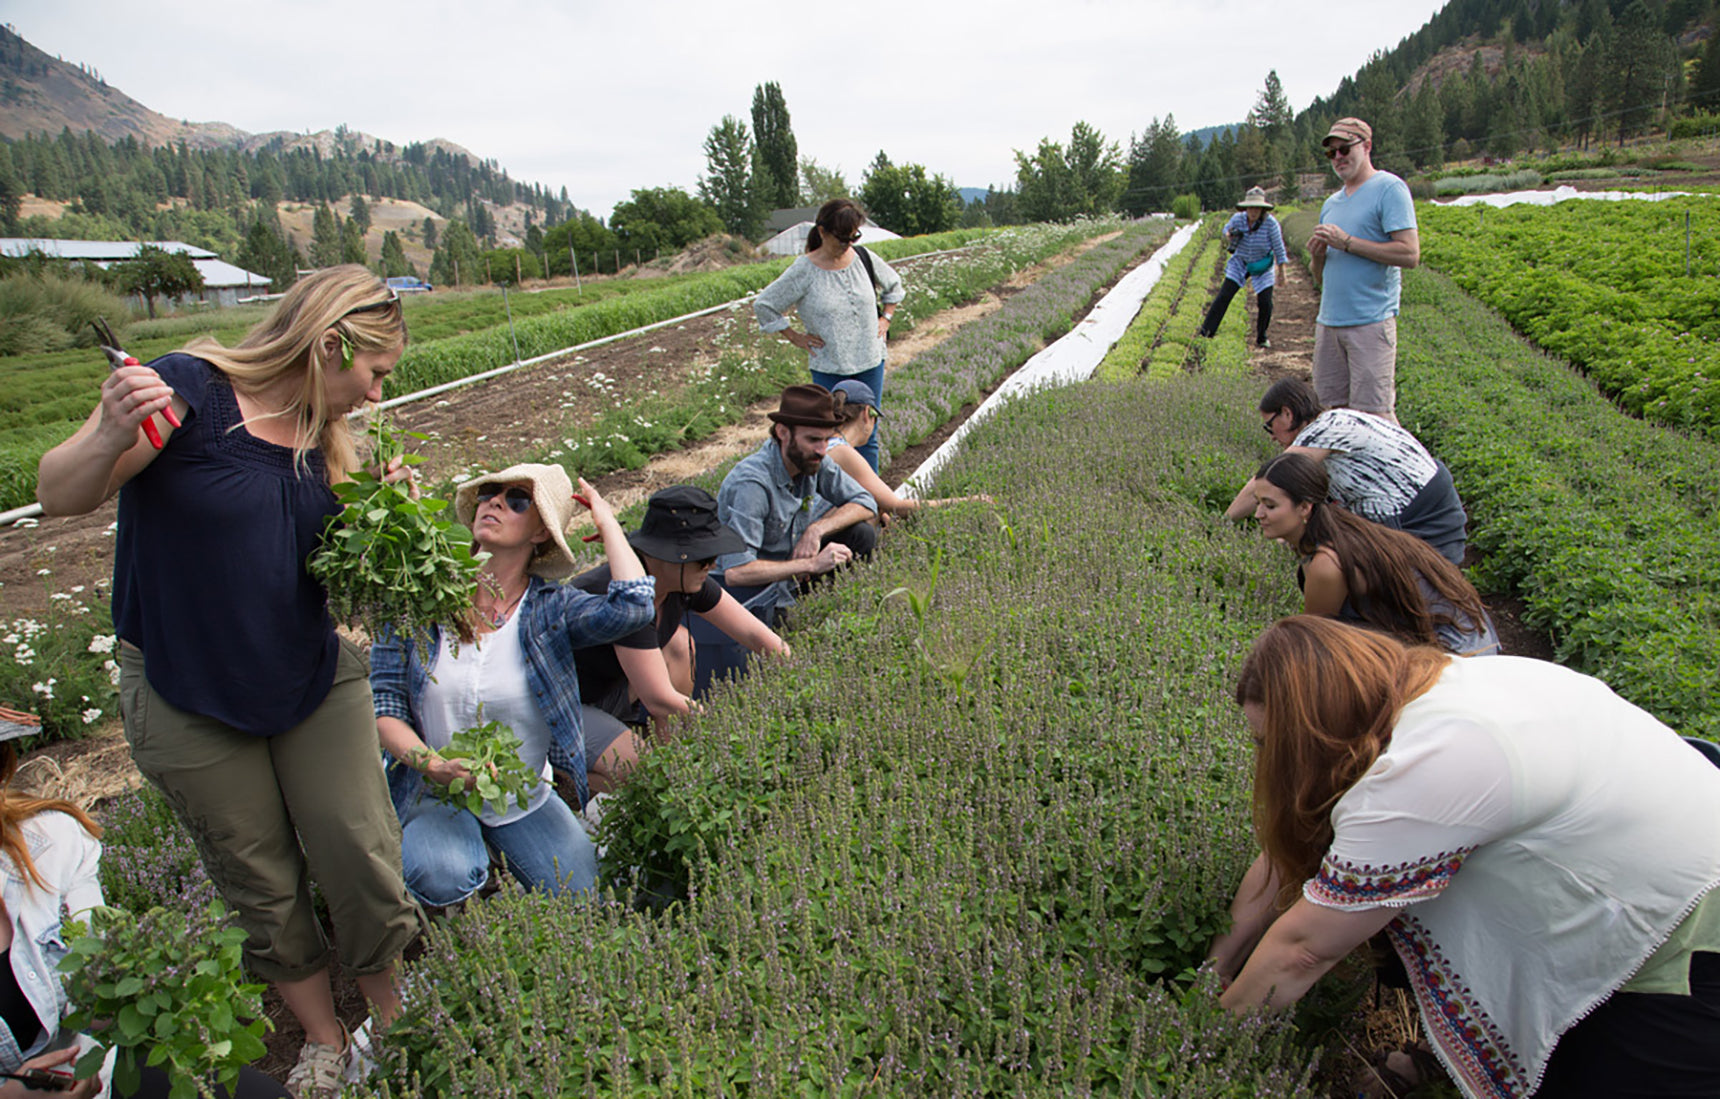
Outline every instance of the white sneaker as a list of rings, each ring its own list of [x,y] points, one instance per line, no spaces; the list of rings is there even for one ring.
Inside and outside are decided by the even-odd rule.
[[[377,1064],[373,1051],[371,1039],[372,1020],[368,1017],[351,1033],[346,1063],[343,1075],[345,1082],[352,1084],[360,1083],[370,1078],[376,1072]]]
[[[601,792],[593,795],[588,801],[582,813],[582,818],[587,831],[594,837],[605,811],[604,804],[611,796],[608,792]]]

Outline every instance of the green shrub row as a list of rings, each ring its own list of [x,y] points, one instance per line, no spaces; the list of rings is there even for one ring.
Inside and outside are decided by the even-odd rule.
[[[793,662],[767,663],[717,695],[670,747],[652,752],[605,816],[605,880],[622,898],[655,897],[663,912],[617,902],[579,907],[507,891],[436,928],[423,957],[404,967],[406,1013],[382,1041],[383,1075],[359,1094],[826,1095],[1310,1095],[1308,1054],[1281,1024],[1231,1018],[1215,1008],[1213,982],[1185,975],[1221,926],[1236,879],[1252,855],[1249,740],[1227,692],[1251,636],[1293,601],[1286,564],[1254,535],[1214,520],[1210,498],[1228,494],[1259,453],[1246,380],[1186,376],[1157,388],[1085,386],[1011,402],[972,434],[937,490],[990,492],[1006,504],[939,509],[891,529],[875,558],[801,605],[792,630]]]
[[[1496,210],[1421,206],[1423,260],[1452,276],[1467,291],[1500,311],[1514,326],[1545,349],[1576,364],[1629,411],[1663,423],[1696,427],[1720,439],[1720,277],[1720,205],[1707,196],[1652,202],[1566,202],[1551,207],[1517,206]]]
[[[1406,272],[1399,344],[1400,418],[1450,466],[1471,515],[1471,541],[1484,555],[1477,582],[1521,594],[1527,605],[1526,621],[1550,634],[1560,661],[1606,680],[1619,693],[1687,734],[1720,737],[1720,694],[1715,693],[1714,669],[1720,666],[1720,527],[1720,449],[1711,442],[1627,417],[1579,375],[1528,345],[1499,317],[1438,272]]]
[[[1145,374],[1149,379],[1161,381],[1181,371],[1194,355],[1204,353],[1206,340],[1196,335],[1216,287],[1227,254],[1222,239],[1215,235],[1204,240],[1192,269],[1188,286],[1163,324],[1158,341],[1145,365]],[[1217,220],[1214,226],[1222,228],[1223,220]]]
[[[1165,266],[1160,278],[1148,295],[1140,310],[1123,335],[1102,360],[1094,374],[1097,380],[1115,383],[1140,374],[1158,340],[1166,319],[1189,289],[1192,273],[1203,250],[1202,232],[1212,232],[1214,224],[1223,224],[1209,218],[1200,231]]]
[[[947,340],[888,374],[884,400],[888,415],[882,420],[880,440],[882,460],[922,441],[951,420],[962,407],[975,402],[1047,344],[1067,332],[1105,286],[1164,241],[1171,234],[1168,222],[1156,220],[1136,223],[1114,238],[1101,242],[1071,262],[1047,274],[1009,298],[1003,309],[965,325]]]

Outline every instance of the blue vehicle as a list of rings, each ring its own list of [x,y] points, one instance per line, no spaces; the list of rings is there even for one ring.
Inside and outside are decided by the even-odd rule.
[[[431,292],[434,288],[432,284],[413,276],[397,276],[385,279],[386,285],[399,293]]]

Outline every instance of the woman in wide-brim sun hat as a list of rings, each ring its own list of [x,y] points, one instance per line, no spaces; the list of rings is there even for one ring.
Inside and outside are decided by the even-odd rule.
[[[1268,334],[1273,310],[1273,290],[1277,276],[1289,261],[1279,222],[1268,212],[1275,207],[1267,199],[1263,188],[1257,186],[1249,189],[1224,227],[1224,233],[1231,255],[1226,265],[1224,280],[1197,333],[1206,337],[1215,336],[1232,299],[1247,280],[1252,282],[1257,302],[1256,345],[1264,349],[1270,346]]]
[[[574,894],[590,890],[596,879],[595,848],[570,807],[554,792],[553,771],[561,771],[573,781],[581,809],[589,798],[579,690],[572,654],[580,646],[614,641],[651,621],[653,588],[605,499],[582,479],[577,499],[566,472],[558,466],[527,463],[467,481],[455,493],[456,516],[471,529],[475,548],[487,554],[471,610],[475,643],[457,645],[447,629],[433,630],[427,649],[386,630],[371,651],[377,729],[387,756],[388,788],[402,827],[402,857],[407,887],[422,904],[440,907],[462,902],[485,885],[493,849],[527,888]],[[523,807],[512,801],[474,813],[436,799],[429,787],[472,777],[463,765],[438,754],[456,732],[497,720],[520,738],[520,759],[541,778]],[[590,507],[614,578],[601,596],[558,581],[575,571],[567,537],[568,526],[581,505]]]

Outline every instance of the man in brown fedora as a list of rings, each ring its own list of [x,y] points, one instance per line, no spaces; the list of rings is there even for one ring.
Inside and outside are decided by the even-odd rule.
[[[1341,118],[1334,122],[1321,145],[1343,187],[1326,199],[1309,245],[1312,273],[1321,290],[1313,365],[1313,384],[1324,406],[1371,413],[1395,423],[1396,317],[1399,311],[1401,270],[1419,264],[1419,239],[1413,200],[1403,179],[1372,165],[1373,132],[1368,123],[1356,118]]]
[[[876,543],[876,500],[835,463],[823,461],[828,442],[838,424],[831,392],[820,386],[805,384],[787,387],[781,395],[778,410],[768,415],[773,422],[770,438],[754,453],[737,464],[724,480],[718,495],[718,518],[747,544],[744,549],[719,557],[714,572],[729,591],[765,623],[775,626],[781,613],[814,578],[830,573],[856,556],[867,556]]]

